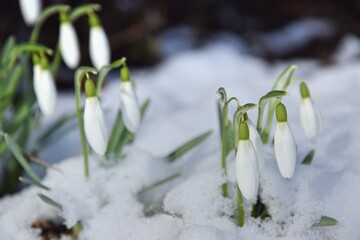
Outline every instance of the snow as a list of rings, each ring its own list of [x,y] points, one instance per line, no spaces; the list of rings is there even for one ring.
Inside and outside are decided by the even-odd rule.
[[[47,192],[32,186],[15,195],[0,200],[0,239],[37,239],[38,232],[29,226],[37,219],[64,218],[64,223],[70,228],[79,220],[85,226],[80,238],[93,240],[108,239],[165,239],[195,240],[202,239],[220,240],[275,239],[307,240],[336,239],[359,239],[360,213],[360,182],[358,152],[360,147],[359,122],[360,61],[352,53],[360,51],[358,40],[351,36],[349,47],[346,43],[335,55],[337,64],[322,66],[315,61],[295,60],[291,62],[280,62],[270,65],[262,60],[249,55],[244,55],[241,50],[220,40],[209,44],[199,50],[177,53],[154,69],[135,71],[133,75],[137,81],[137,90],[141,102],[150,96],[152,100],[148,113],[133,145],[125,149],[126,157],[110,168],[100,157],[92,156],[90,160],[90,179],[84,181],[81,156],[75,156],[80,152],[78,131],[73,132],[63,141],[59,141],[48,151],[42,154],[43,159],[55,159],[54,154],[74,156],[57,164],[58,171],[49,169],[43,183],[52,189]],[[289,87],[290,96],[283,100],[288,107],[288,116],[297,144],[297,164],[294,176],[291,180],[282,178],[277,167],[272,144],[268,144],[265,149],[266,155],[265,170],[260,179],[262,199],[269,207],[272,218],[264,220],[249,217],[252,202],[245,201],[245,227],[237,227],[233,214],[236,210],[236,194],[234,153],[228,156],[228,179],[221,175],[220,162],[221,151],[216,108],[216,91],[221,86],[225,87],[229,96],[237,96],[242,103],[253,102],[269,91],[276,77],[291,63],[299,65],[295,75],[307,81],[314,100],[322,114],[324,124],[315,146],[310,144],[301,128],[299,112],[300,96],[298,87]],[[175,163],[169,164],[162,157],[188,139],[212,128],[215,133],[196,149],[188,153]],[[106,122],[112,123],[118,103],[120,80],[114,80],[106,86],[102,95],[102,105],[110,109]],[[138,195],[139,191],[150,184],[180,171],[182,176],[160,188]],[[339,220],[338,226],[317,228],[311,226],[322,215],[330,216]],[[144,206],[160,203],[169,214],[156,214],[147,218],[143,213]],[[63,212],[59,211],[44,203],[36,195],[39,191],[63,205]],[[63,107],[57,112],[71,111],[66,103],[74,103],[73,97],[66,95],[61,98],[58,105]],[[316,154],[312,165],[301,165],[302,158],[316,146]],[[221,185],[225,180],[229,181],[230,198],[224,199],[221,195]]]

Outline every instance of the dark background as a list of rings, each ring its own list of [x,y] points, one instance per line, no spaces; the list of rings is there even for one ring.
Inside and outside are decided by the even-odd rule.
[[[275,0],[271,1],[251,0],[244,1],[228,0],[157,0],[153,1],[145,0],[118,0],[90,1],[72,0],[66,1],[44,0],[43,8],[51,4],[60,3],[68,4],[74,7],[84,3],[95,2],[100,3],[103,7],[99,14],[105,30],[108,34],[112,50],[113,61],[125,55],[132,65],[141,67],[150,66],[159,62],[166,56],[161,47],[161,36],[169,30],[185,26],[184,38],[189,38],[193,40],[192,49],[200,46],[208,41],[215,34],[222,32],[227,32],[239,37],[250,46],[257,45],[255,54],[271,61],[275,59],[284,59],[298,57],[315,57],[326,63],[330,61],[329,57],[343,36],[348,33],[360,35],[360,1],[353,0],[331,1],[317,1]],[[334,31],[331,35],[324,38],[311,40],[302,46],[282,54],[271,51],[261,44],[262,40],[257,33],[267,33],[275,31],[301,19],[310,18],[323,19],[330,23]],[[2,0],[0,8],[0,44],[9,36],[14,34],[19,42],[27,41],[31,31],[25,24],[21,16],[17,0],[9,1]],[[50,47],[54,48],[57,42],[59,27],[58,17],[54,16],[46,23],[41,33],[40,42]],[[87,19],[83,18],[76,22],[75,26],[81,43],[82,65],[90,64],[88,53],[88,38],[89,30]],[[182,35],[181,30],[175,37]]]

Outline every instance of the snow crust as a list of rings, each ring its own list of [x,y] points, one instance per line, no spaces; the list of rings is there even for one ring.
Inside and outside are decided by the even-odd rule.
[[[37,239],[38,232],[29,226],[36,219],[52,219],[62,216],[67,227],[72,227],[78,220],[85,226],[80,239],[99,240],[125,239],[234,240],[263,239],[267,240],[282,239],[297,240],[360,239],[360,211],[360,170],[359,151],[360,147],[359,122],[360,60],[352,53],[360,51],[360,46],[352,37],[345,40],[353,43],[340,48],[336,55],[336,64],[323,66],[314,61],[296,60],[271,64],[251,56],[241,54],[239,49],[219,41],[214,42],[198,50],[176,54],[154,69],[135,71],[133,75],[137,80],[138,95],[142,101],[148,97],[152,99],[151,107],[133,145],[125,149],[125,157],[112,167],[106,166],[103,159],[93,156],[90,160],[90,179],[84,181],[81,157],[72,157],[56,164],[58,171],[50,169],[43,183],[52,189],[47,192],[34,187],[27,188],[18,194],[3,198],[0,202],[0,239]],[[307,81],[314,100],[322,113],[324,124],[315,146],[310,144],[301,128],[299,112],[300,96],[298,87],[289,87],[290,96],[283,100],[288,107],[288,116],[297,144],[297,166],[292,180],[283,179],[277,167],[272,144],[266,146],[265,170],[260,179],[261,196],[273,218],[264,220],[250,218],[251,202],[245,201],[246,222],[243,228],[237,227],[234,215],[236,208],[236,195],[234,154],[230,154],[228,160],[228,180],[221,175],[220,160],[221,150],[216,108],[216,90],[222,85],[228,92],[228,96],[237,96],[242,103],[255,102],[270,90],[273,82],[285,67],[292,63],[298,64],[297,76]],[[167,163],[162,157],[188,139],[212,128],[215,133],[199,147],[172,164]],[[106,121],[112,124],[121,82],[117,80],[107,85],[102,95],[102,105],[111,109]],[[45,152],[43,156],[47,160],[60,150],[72,155],[80,152],[79,136],[76,132],[69,135],[70,141],[59,142],[50,152]],[[181,177],[159,188],[139,195],[139,191],[144,187],[180,171]],[[339,220],[339,226],[316,228],[311,226],[322,215],[330,216]],[[168,214],[157,214],[147,218],[143,213],[144,206],[160,203]],[[63,208],[61,212],[42,202],[36,195],[39,191],[61,204]],[[302,158],[316,146],[316,155],[311,165],[301,165]],[[230,198],[224,199],[221,195],[221,183],[229,181]],[[69,96],[63,97],[58,105],[74,100]],[[255,114],[250,112],[253,123]]]

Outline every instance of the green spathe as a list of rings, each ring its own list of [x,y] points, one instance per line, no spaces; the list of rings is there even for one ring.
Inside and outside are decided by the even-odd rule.
[[[96,27],[101,26],[101,22],[98,16],[94,13],[90,13],[89,16],[89,23],[90,27]]]
[[[300,92],[303,99],[308,98],[310,98],[311,97],[310,92],[306,84],[304,83],[306,82],[301,82],[300,87]]]
[[[130,81],[130,72],[127,66],[125,66],[121,68],[120,73],[122,81]]]
[[[85,84],[85,91],[86,97],[94,97],[96,94],[96,89],[94,83],[91,79],[86,79]]]
[[[280,102],[277,106],[276,110],[276,114],[277,122],[287,122],[287,113],[285,105],[281,103]]]
[[[250,137],[249,130],[247,123],[245,121],[241,121],[239,125],[239,139],[242,140],[249,140]]]

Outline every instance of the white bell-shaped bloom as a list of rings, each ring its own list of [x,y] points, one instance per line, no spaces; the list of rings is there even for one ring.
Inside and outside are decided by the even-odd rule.
[[[274,141],[275,155],[278,167],[282,176],[285,178],[292,178],[295,170],[296,162],[296,146],[294,138],[290,127],[286,121],[284,122],[277,122],[275,132]]]
[[[41,11],[41,0],[20,0],[19,2],[21,11],[25,22],[28,26],[32,26],[36,21]]]
[[[43,68],[39,64],[35,64],[34,67],[34,78],[33,80],[34,90],[40,110],[45,116],[48,116],[52,114],[55,108],[57,96],[57,93],[55,84],[54,79],[49,69],[41,69]]]
[[[125,126],[130,132],[135,133],[137,130],[140,124],[141,115],[139,106],[133,87],[131,82],[129,81],[123,81],[121,85],[120,96],[120,107],[122,112],[122,116],[124,123]]]
[[[252,143],[250,140],[240,140],[238,146],[236,157],[236,177],[238,185],[244,197],[248,200],[255,200],[257,196],[259,184],[259,169],[256,152]]]
[[[69,21],[65,21],[60,24],[60,47],[61,55],[65,63],[69,68],[74,69],[79,65],[80,59],[80,52],[78,40],[75,30],[73,26]]]
[[[85,103],[84,114],[84,124],[85,134],[88,142],[91,147],[97,154],[101,155],[105,154],[107,148],[108,138],[106,126],[105,124],[103,112],[99,102],[96,96],[92,97],[86,97]]]
[[[249,118],[247,121],[250,137],[250,139],[253,144],[257,157],[258,164],[259,168],[260,174],[263,173],[265,166],[265,154],[264,145],[259,134],[257,130]]]
[[[89,47],[90,57],[93,64],[96,69],[100,70],[103,66],[111,64],[110,63],[110,50],[109,43],[108,39],[104,30],[101,26],[95,26],[90,28],[90,42]]]
[[[317,108],[310,97],[306,97],[308,98],[304,98],[301,100],[300,111],[301,123],[307,137],[311,142],[315,142],[318,135],[321,129],[321,121],[322,123],[321,117]]]

